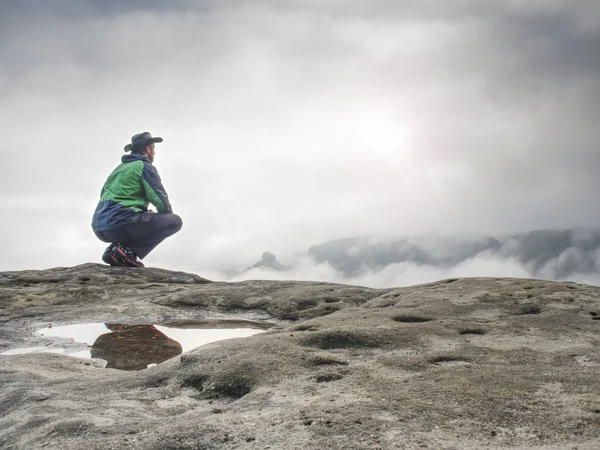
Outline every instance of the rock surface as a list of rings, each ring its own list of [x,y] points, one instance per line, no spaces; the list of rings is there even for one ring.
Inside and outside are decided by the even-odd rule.
[[[98,361],[53,354],[0,356],[0,449],[202,449],[223,448],[322,449],[431,448],[464,449],[493,448],[600,449],[600,287],[532,280],[479,278],[450,280],[405,288],[380,290],[324,283],[257,281],[234,283],[214,283],[194,275],[151,268],[131,269],[88,264],[76,267],[0,274],[0,352],[17,347],[54,344],[32,332],[44,324],[107,322],[126,324],[231,322],[270,327],[266,333],[209,344],[136,373],[104,368]]]

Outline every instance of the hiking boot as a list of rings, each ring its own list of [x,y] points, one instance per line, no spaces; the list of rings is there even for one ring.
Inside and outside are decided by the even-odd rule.
[[[111,244],[110,246],[106,248],[105,252],[103,253],[102,258],[103,261],[111,266],[124,266],[121,262],[112,251],[114,244]]]
[[[111,254],[121,263],[121,266],[130,267],[144,267],[144,265],[134,252],[124,245],[120,243],[115,243],[111,250]]]

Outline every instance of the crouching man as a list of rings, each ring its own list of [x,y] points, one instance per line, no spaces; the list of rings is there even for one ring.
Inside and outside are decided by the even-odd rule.
[[[169,199],[156,169],[153,165],[155,154],[155,144],[164,141],[159,137],[153,137],[148,131],[132,136],[131,143],[125,146],[124,150],[131,153],[121,157],[122,163],[110,174],[101,191],[101,197],[92,219],[92,228],[97,237],[104,242],[110,243],[101,259],[111,266],[144,267],[141,261],[159,244],[168,237],[178,232],[182,226],[182,219],[173,213]],[[149,202],[156,208],[157,213],[148,211]]]

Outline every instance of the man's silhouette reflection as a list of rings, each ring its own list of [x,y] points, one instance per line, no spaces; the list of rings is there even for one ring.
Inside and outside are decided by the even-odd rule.
[[[182,353],[182,346],[176,341],[168,337],[152,325],[137,325],[105,324],[112,332],[101,335],[95,341],[91,349],[91,358],[100,358],[107,361],[107,368],[113,368],[123,370],[139,370],[147,368],[149,364],[163,362]]]

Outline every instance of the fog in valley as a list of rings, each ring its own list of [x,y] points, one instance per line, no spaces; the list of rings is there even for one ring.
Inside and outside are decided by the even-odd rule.
[[[149,266],[188,271],[216,280],[265,278],[331,281],[379,287],[413,284],[460,276],[511,276],[598,283],[600,207],[600,113],[600,9],[594,1],[545,0],[492,2],[476,0],[445,2],[414,0],[197,1],[193,0],[156,1],[24,0],[0,2],[0,200],[2,205],[0,270],[40,269],[99,261],[105,246],[94,235],[89,224],[105,178],[118,163],[131,136],[145,130],[165,139],[157,145],[155,163],[177,214],[184,219],[183,229],[152,252],[144,262]],[[265,251],[276,255],[277,268],[267,254],[267,263],[251,268]]]

